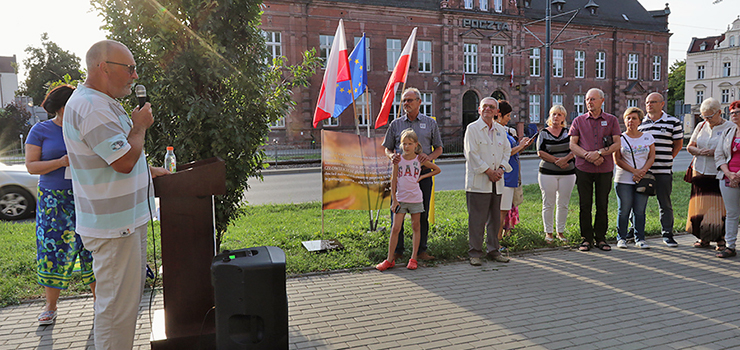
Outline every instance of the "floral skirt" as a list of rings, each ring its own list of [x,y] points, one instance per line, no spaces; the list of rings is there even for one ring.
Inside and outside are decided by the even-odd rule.
[[[79,257],[79,268],[82,274],[82,281],[85,285],[95,282],[92,266],[92,254],[85,249],[80,236],[75,233],[75,222],[74,199],[72,190],[51,190],[38,187],[36,223],[37,263],[38,283],[43,286],[60,289],[67,289],[75,266],[75,261]]]

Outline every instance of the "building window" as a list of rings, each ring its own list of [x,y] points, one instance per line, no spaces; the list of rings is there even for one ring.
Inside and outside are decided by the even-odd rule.
[[[574,110],[578,116],[584,114],[585,108],[585,95],[574,95]]]
[[[390,113],[390,117],[389,120],[392,120],[402,115],[401,102],[402,93],[401,91],[397,91],[395,96],[394,99]]]
[[[698,65],[697,68],[697,79],[699,79],[700,80],[705,78],[705,66],[703,65]]]
[[[696,104],[699,105],[703,102],[704,98],[704,91],[702,90],[698,90],[696,93]]]
[[[503,10],[502,6],[503,2],[503,0],[494,0],[494,11],[498,13],[501,13]]]
[[[431,41],[418,41],[418,68],[420,73],[432,73],[432,56]]]
[[[358,116],[359,126],[368,126],[372,115],[372,111],[370,110],[371,106],[370,102],[371,98],[369,91],[365,91],[367,92],[363,94],[358,98],[356,99],[356,103]]]
[[[322,68],[324,68],[329,56],[331,47],[333,43],[334,37],[333,35],[320,35],[320,49],[319,56],[322,61]]]
[[[595,70],[596,76],[594,76],[598,79],[605,79],[605,71],[606,53],[602,51],[597,51],[596,54],[595,65],[596,63],[596,72]]]
[[[653,56],[652,65],[652,79],[655,81],[659,81],[661,78],[661,56]]]
[[[561,49],[553,49],[553,59],[552,76],[555,77],[563,77],[563,59],[564,51]]]
[[[585,74],[585,51],[576,50],[575,53],[574,77],[577,78],[584,78]]]
[[[283,128],[285,128],[285,116],[282,116],[277,120],[271,123],[270,124],[270,129]]]
[[[638,107],[638,99],[628,99],[627,102],[627,108],[634,107]]]
[[[505,74],[504,58],[505,56],[505,45],[492,45],[492,75],[501,75]]]
[[[723,65],[723,77],[729,77],[731,74],[731,62],[724,62]]]
[[[371,70],[371,63],[372,61],[370,57],[370,39],[366,37],[365,40],[365,49],[366,47],[365,54],[365,61],[367,66],[365,68],[366,72]],[[356,47],[359,42],[362,38],[363,37],[354,37],[354,46]]]
[[[431,116],[433,115],[432,102],[432,93],[422,92],[421,95],[421,99],[420,112],[427,116]]]
[[[482,11],[488,11],[488,0],[479,0],[479,9]]]
[[[387,70],[392,72],[400,56],[402,48],[401,47],[401,39],[387,39]]]
[[[332,117],[323,120],[323,126],[328,127],[334,127],[339,125],[339,122],[338,117]]]
[[[268,51],[270,60],[269,60],[268,64],[272,64],[272,61],[276,58],[282,56],[281,43],[281,32],[272,32],[262,31],[263,35],[265,39],[265,43]]]
[[[540,49],[538,48],[533,48],[530,52],[529,60],[530,72],[530,76],[540,76]]]
[[[728,104],[730,101],[730,89],[722,89],[721,92],[721,103],[724,104]]]
[[[633,80],[639,79],[638,78],[638,55],[636,54],[629,54],[628,57],[628,79]]]
[[[533,123],[539,123],[540,121],[540,95],[530,95],[529,98],[529,106],[530,122]]]
[[[729,45],[730,47],[734,47],[735,45],[735,38],[734,36],[730,36],[729,41]]]
[[[552,106],[559,105],[563,105],[563,98],[564,96],[559,94],[556,94],[552,95]]]
[[[478,48],[478,44],[464,44],[464,73],[469,74],[477,74],[478,72],[477,58]]]
[[[473,0],[464,0],[464,8],[467,9],[473,9]]]

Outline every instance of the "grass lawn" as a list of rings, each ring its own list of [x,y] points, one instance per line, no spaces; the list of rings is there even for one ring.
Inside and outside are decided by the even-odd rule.
[[[291,274],[351,268],[364,268],[381,262],[387,253],[388,231],[368,232],[368,213],[364,211],[350,211],[328,210],[324,212],[324,234],[321,233],[321,212],[319,202],[301,204],[249,206],[244,208],[244,215],[232,224],[224,236],[221,248],[233,250],[268,245],[279,247],[285,251],[287,258],[287,272]],[[34,222],[20,223],[0,222],[0,245],[4,248],[0,253],[0,307],[17,303],[21,300],[41,297],[44,289],[36,283],[35,242],[35,226]],[[439,259],[448,260],[466,259],[468,250],[467,217],[464,191],[445,191],[436,193],[436,223],[430,228],[429,251]],[[538,184],[524,186],[524,203],[519,207],[521,222],[513,231],[511,237],[505,237],[502,243],[513,251],[519,251],[550,246],[544,240],[541,216],[541,196]],[[674,229],[684,232],[691,185],[684,182],[682,172],[674,174],[672,199],[675,216]],[[566,233],[571,245],[579,244],[578,195],[575,189],[571,197]],[[344,250],[325,253],[309,253],[301,245],[302,240],[337,239],[345,246]],[[656,198],[651,198],[648,205],[646,229],[647,235],[660,235],[660,229],[658,205]],[[612,189],[610,196],[608,240],[614,240],[616,236],[616,195]],[[69,290],[65,291],[61,295],[76,295],[90,290],[80,285],[78,273]],[[387,210],[382,210],[379,226],[389,227],[390,223]],[[149,260],[152,267],[154,257],[150,233]],[[157,260],[161,252],[157,233],[152,237],[157,239]],[[406,219],[406,233],[410,230],[410,218]],[[410,235],[407,234],[406,247],[411,247]],[[160,230],[155,223],[155,231]]]

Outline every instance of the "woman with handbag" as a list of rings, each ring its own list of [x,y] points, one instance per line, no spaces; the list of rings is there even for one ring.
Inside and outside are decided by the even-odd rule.
[[[722,137],[716,150],[714,155],[715,165],[720,170],[716,176],[720,181],[720,189],[727,213],[725,223],[725,234],[726,248],[717,253],[716,257],[723,258],[727,258],[736,256],[736,244],[738,228],[738,222],[740,218],[740,100],[731,103],[729,108],[731,122],[725,130],[721,133]]]
[[[718,172],[714,160],[715,149],[717,148],[723,132],[730,124],[721,117],[721,106],[718,100],[710,97],[702,102],[699,110],[704,121],[695,126],[687,150],[694,158],[690,165],[685,178],[691,185],[691,195],[689,203],[686,231],[696,236],[700,240],[694,243],[695,248],[711,248],[710,242],[716,242],[718,251],[724,249],[725,220],[726,212],[720,189],[720,183],[716,176]]]
[[[494,117],[496,121],[507,129],[507,135],[511,148],[511,154],[509,159],[509,163],[513,170],[504,174],[504,180],[505,188],[502,194],[500,207],[502,224],[499,229],[498,236],[500,241],[503,237],[503,232],[505,224],[510,211],[513,207],[514,195],[520,185],[520,173],[519,152],[530,145],[533,140],[527,137],[522,138],[521,143],[517,142],[515,135],[516,131],[512,128],[508,128],[507,125],[511,118],[512,107],[506,100],[499,100],[499,115]],[[512,229],[518,220],[518,217],[507,220],[509,224],[507,232]]]
[[[654,177],[648,172],[655,159],[655,140],[651,134],[640,132],[638,128],[644,116],[644,112],[640,109],[635,107],[629,107],[623,115],[626,131],[621,135],[622,143],[621,149],[613,154],[614,160],[617,166],[615,174],[615,190],[617,195],[618,209],[617,232],[617,247],[626,249],[627,228],[631,212],[634,217],[635,248],[649,249],[649,245],[645,241],[645,212],[650,190],[654,191]],[[648,180],[652,177],[652,189]]]

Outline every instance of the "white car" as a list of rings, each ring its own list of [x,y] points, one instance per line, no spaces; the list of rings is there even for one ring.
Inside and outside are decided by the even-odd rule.
[[[36,200],[37,188],[39,176],[30,174],[28,172],[25,165],[21,164],[17,165],[7,165],[0,162],[0,220],[16,220],[25,219],[31,217],[36,209]]]

